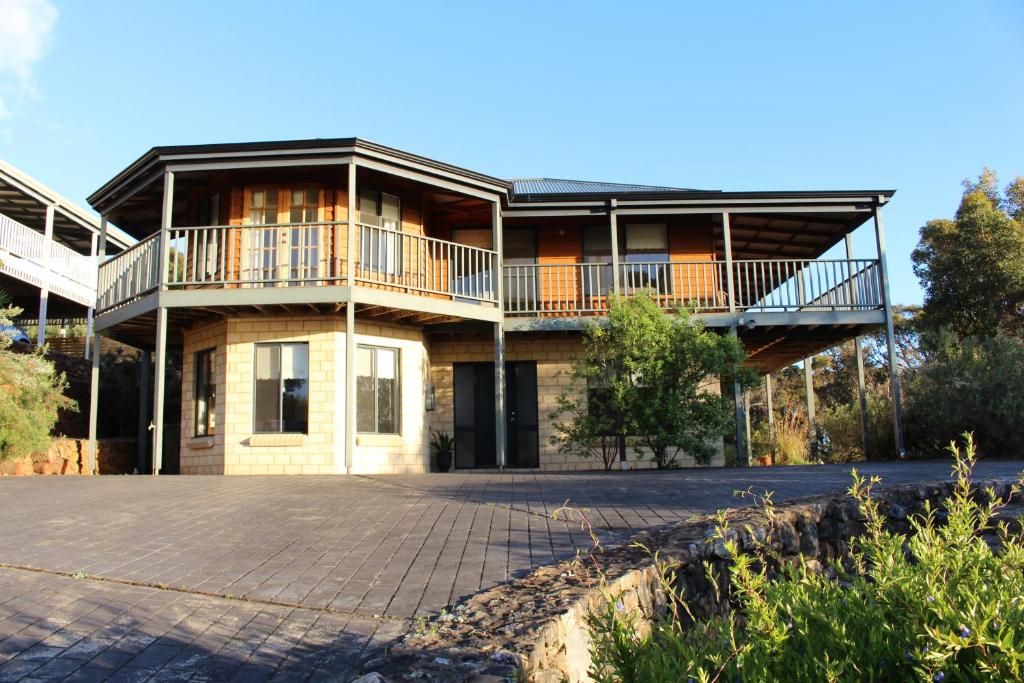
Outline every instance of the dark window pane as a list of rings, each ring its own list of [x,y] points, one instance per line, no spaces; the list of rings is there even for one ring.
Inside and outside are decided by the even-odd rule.
[[[281,346],[282,385],[282,432],[299,432],[304,433],[308,431],[308,346],[304,344],[290,344]]]
[[[254,399],[254,429],[258,432],[280,431],[280,347],[276,345],[262,345],[256,347]]]
[[[213,364],[214,360],[213,349],[195,353],[195,361],[196,369],[194,390],[195,394],[195,436],[206,436],[214,434],[215,385]]]
[[[373,370],[373,349],[364,347],[357,347],[356,369],[357,377],[357,431],[364,432],[376,432],[376,420],[375,413],[376,405]]]

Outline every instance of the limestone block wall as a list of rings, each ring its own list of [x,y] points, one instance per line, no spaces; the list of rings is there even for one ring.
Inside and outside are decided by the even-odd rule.
[[[399,348],[400,374],[399,378],[400,406],[399,411],[400,435],[357,434],[353,473],[405,473],[430,471],[430,461],[428,423],[425,407],[425,391],[430,362],[422,331],[417,328],[357,321],[356,329],[357,343]]]
[[[185,331],[182,391],[181,468],[182,474],[332,474],[345,472],[345,379],[346,339],[343,316],[279,316],[235,318]],[[352,473],[420,472],[429,470],[429,456],[424,407],[424,387],[428,359],[421,332],[418,328],[385,325],[358,321],[356,342],[399,348],[400,354],[401,433],[397,435],[358,434]],[[309,426],[307,434],[253,434],[253,403],[255,344],[266,342],[301,342],[309,344]],[[215,348],[216,403],[214,435],[207,437],[194,437],[194,402],[195,352]]]

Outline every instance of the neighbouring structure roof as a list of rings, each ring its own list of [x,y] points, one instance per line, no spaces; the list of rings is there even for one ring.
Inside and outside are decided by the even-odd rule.
[[[629,194],[672,193],[697,191],[690,188],[682,188],[579,180],[546,178],[523,178],[521,179],[512,179],[513,192],[516,197],[527,197],[533,195],[563,195],[582,194],[586,195],[605,194]]]

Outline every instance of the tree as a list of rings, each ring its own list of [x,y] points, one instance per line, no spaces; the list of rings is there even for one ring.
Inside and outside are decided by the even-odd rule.
[[[929,221],[921,230],[920,242],[912,254],[915,273],[925,291],[924,315],[927,325],[932,328],[947,326],[961,339],[970,335],[988,335],[1003,332],[1019,335],[1024,333],[1024,178],[1018,177],[1000,195],[996,174],[986,168],[976,182],[965,181],[962,202],[953,220],[943,219]]]
[[[716,442],[732,428],[732,410],[730,400],[709,390],[721,375],[736,376],[745,387],[753,383],[753,372],[739,369],[745,353],[735,336],[722,336],[707,330],[684,310],[666,315],[658,306],[651,291],[645,291],[628,298],[613,297],[606,326],[592,324],[584,331],[584,351],[572,367],[572,388],[558,398],[558,408],[550,415],[556,428],[553,440],[562,450],[588,457],[597,454],[609,469],[614,460],[613,444],[628,436],[640,457],[651,456],[659,469],[672,467],[680,453],[688,453],[701,463],[709,462],[716,451]]]
[[[63,375],[56,373],[53,364],[44,358],[42,350],[31,353],[17,353],[11,349],[11,341],[6,335],[0,335],[0,461],[28,456],[48,449],[50,442],[50,431],[56,423],[59,409],[73,409],[75,404],[62,394],[67,384]],[[20,313],[20,309],[8,307],[9,299],[0,291],[0,324],[7,324]]]

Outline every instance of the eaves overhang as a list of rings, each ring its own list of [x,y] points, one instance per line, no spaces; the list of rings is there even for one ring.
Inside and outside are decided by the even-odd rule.
[[[151,184],[166,170],[187,170],[242,168],[257,166],[272,167],[276,164],[284,166],[299,163],[310,165],[335,163],[347,157],[402,167],[423,175],[461,184],[480,192],[507,200],[512,184],[508,181],[355,137],[341,138],[153,147],[88,197],[88,201],[100,214],[142,188]]]

